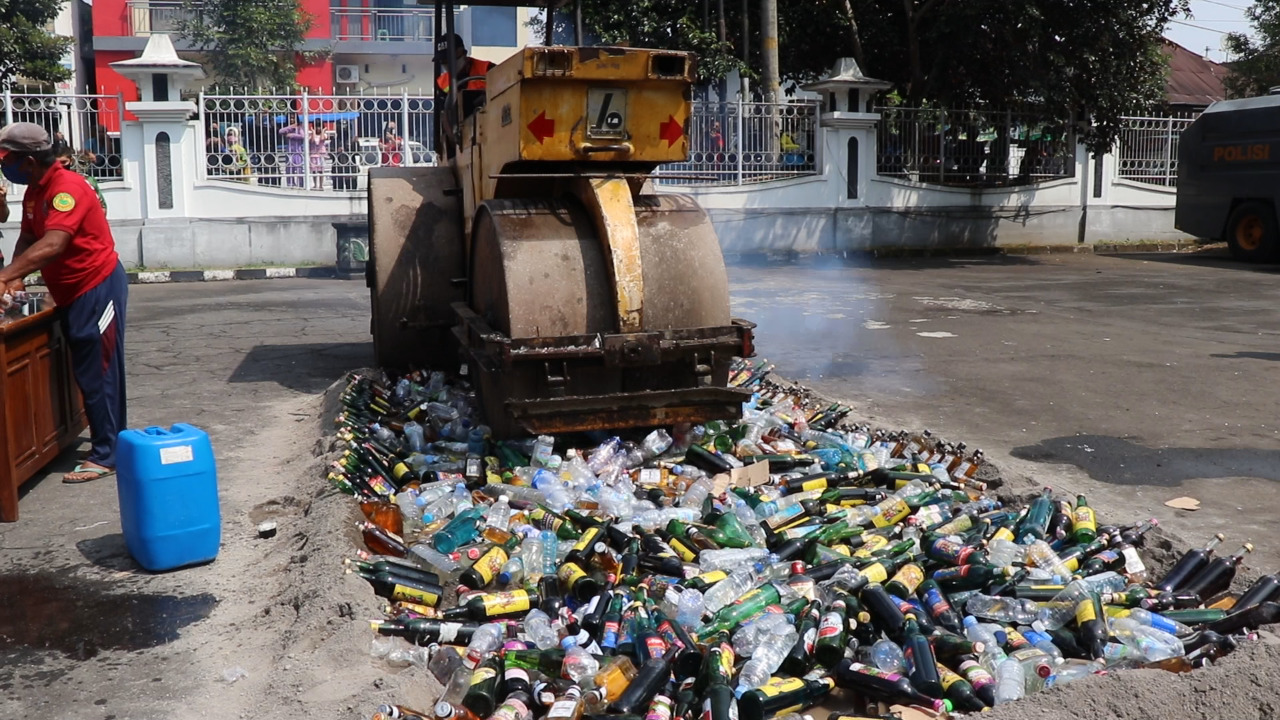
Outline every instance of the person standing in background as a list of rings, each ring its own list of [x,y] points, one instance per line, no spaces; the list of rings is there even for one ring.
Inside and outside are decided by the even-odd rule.
[[[307,130],[301,126],[295,116],[292,122],[279,130],[279,134],[285,138],[286,142],[287,183],[289,187],[304,188],[303,170],[305,149],[307,141]]]
[[[328,154],[327,135],[323,122],[317,120],[313,124],[308,140],[310,171],[314,190],[323,190],[325,161]]]

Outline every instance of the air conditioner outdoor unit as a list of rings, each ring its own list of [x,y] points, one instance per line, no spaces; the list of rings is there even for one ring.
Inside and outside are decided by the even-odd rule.
[[[357,83],[360,79],[360,69],[358,65],[336,65],[336,82],[342,84]]]

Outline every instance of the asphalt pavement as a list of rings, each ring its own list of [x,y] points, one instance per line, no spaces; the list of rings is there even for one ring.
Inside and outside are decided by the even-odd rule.
[[[971,259],[818,260],[729,268],[734,313],[758,322],[757,347],[782,373],[849,402],[876,426],[922,428],[982,448],[1026,489],[1037,483],[1088,495],[1104,521],[1154,516],[1186,542],[1202,543],[1215,531],[1259,546],[1250,565],[1267,572],[1280,568],[1280,533],[1275,530],[1280,459],[1277,375],[1280,358],[1280,268],[1240,265],[1217,255],[1143,255],[1125,256],[1044,256]],[[57,476],[75,463],[70,452],[24,490],[19,523],[0,525],[0,556],[9,589],[24,581],[23,608],[0,621],[0,717],[15,712],[67,718],[159,717],[139,708],[190,709],[189,694],[223,681],[223,673],[244,665],[253,677],[267,674],[234,639],[271,607],[228,607],[251,594],[255,573],[275,571],[254,549],[253,518],[290,501],[278,480],[283,450],[277,424],[292,422],[288,409],[321,392],[347,370],[371,363],[366,289],[360,281],[298,279],[132,286],[126,343],[131,426],[190,422],[209,431],[219,455],[225,532],[235,540],[211,566],[153,577],[136,569],[123,549],[113,482],[61,485]],[[113,646],[86,644],[92,629],[55,619],[83,617],[88,624],[154,629],[154,616],[169,619],[156,632],[124,631]],[[252,716],[251,694],[224,702],[215,717]],[[1181,494],[1201,500],[1199,512],[1175,511],[1162,503]]]

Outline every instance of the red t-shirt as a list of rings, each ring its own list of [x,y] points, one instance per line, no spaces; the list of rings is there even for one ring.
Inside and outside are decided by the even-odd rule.
[[[103,209],[93,188],[84,177],[55,163],[36,184],[27,187],[23,200],[22,233],[31,233],[37,240],[50,230],[62,230],[71,234],[70,243],[60,255],[42,269],[41,274],[57,304],[66,305],[99,284],[113,272],[119,262],[113,238]]]

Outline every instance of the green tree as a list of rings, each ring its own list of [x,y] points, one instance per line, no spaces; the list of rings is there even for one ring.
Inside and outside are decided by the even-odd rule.
[[[60,0],[0,0],[0,85],[21,77],[36,83],[54,83],[66,80],[70,77],[70,71],[61,65],[61,60],[72,44],[72,38],[53,35],[45,29],[56,17],[64,3]]]
[[[205,54],[212,74],[223,83],[254,88],[289,88],[294,86],[299,63],[310,62],[323,56],[323,52],[302,52],[304,38],[315,19],[303,10],[298,0],[183,0],[185,19],[179,22],[180,35]]]
[[[1225,42],[1228,53],[1236,58],[1231,64],[1231,73],[1223,82],[1232,97],[1248,97],[1266,94],[1270,88],[1280,84],[1280,0],[1256,0],[1246,13],[1257,37],[1256,41],[1241,33],[1228,33]]]
[[[780,57],[785,85],[791,88],[823,76],[839,57],[854,56],[866,74],[894,83],[894,92],[909,104],[1028,110],[1059,121],[1069,117],[1092,119],[1083,136],[1094,150],[1106,149],[1115,138],[1122,115],[1143,111],[1161,100],[1167,64],[1161,50],[1163,30],[1172,18],[1190,11],[1186,0],[807,0],[778,0]],[[744,46],[750,50],[747,71],[759,67],[757,3],[747,2],[749,37],[741,37],[741,2],[677,2],[673,0],[584,0],[584,20],[604,41],[703,51],[709,41],[715,51],[704,66],[704,77],[718,77],[734,68]],[[721,44],[711,30],[718,23],[717,7],[724,7],[729,36]],[[1275,6],[1280,0],[1261,0]]]

